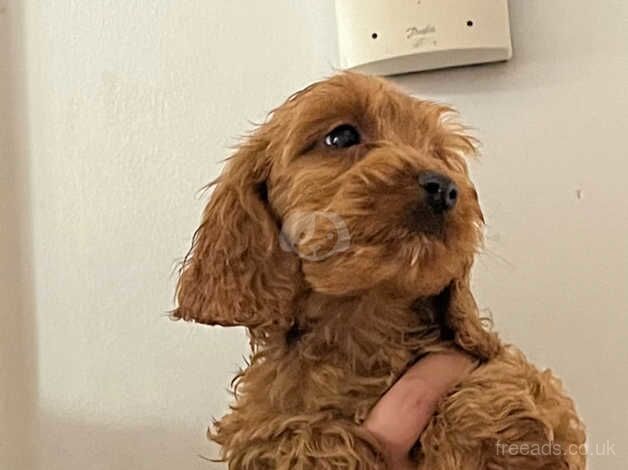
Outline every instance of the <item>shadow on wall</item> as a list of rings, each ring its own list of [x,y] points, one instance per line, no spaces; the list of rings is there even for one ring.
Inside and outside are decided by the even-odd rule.
[[[31,255],[29,221],[28,168],[28,145],[25,89],[24,56],[22,48],[22,17],[19,2],[9,3],[0,0],[0,325],[0,468],[8,470],[30,470],[36,468],[35,443],[37,400],[36,335],[35,327],[33,293],[31,278]]]
[[[226,468],[225,464],[212,462],[207,459],[217,457],[217,449],[210,445],[202,432],[197,429],[183,429],[176,426],[168,427],[148,425],[131,425],[127,422],[121,423],[90,423],[82,421],[73,421],[67,416],[51,416],[44,413],[41,419],[40,429],[43,435],[52,435],[56,438],[42,440],[44,447],[40,451],[46,470],[88,469],[93,470],[171,470],[177,468],[189,470],[216,470]]]

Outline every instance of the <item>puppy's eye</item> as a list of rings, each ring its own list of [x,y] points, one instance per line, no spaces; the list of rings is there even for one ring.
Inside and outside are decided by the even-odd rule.
[[[329,147],[342,148],[346,148],[360,144],[360,135],[353,125],[344,124],[337,127],[327,134],[324,141],[325,145]]]

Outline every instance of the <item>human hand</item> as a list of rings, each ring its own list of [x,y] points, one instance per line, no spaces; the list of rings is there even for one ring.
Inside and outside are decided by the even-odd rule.
[[[388,468],[392,470],[416,469],[409,457],[409,452],[429,422],[440,399],[445,395],[477,366],[477,361],[462,351],[453,350],[428,354],[409,369],[386,393],[372,409],[363,426],[379,440],[384,447],[387,457]]]

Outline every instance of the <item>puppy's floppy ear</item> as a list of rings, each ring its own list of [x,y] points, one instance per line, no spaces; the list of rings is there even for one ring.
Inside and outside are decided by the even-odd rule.
[[[455,343],[464,350],[482,359],[487,360],[493,358],[501,351],[502,347],[497,335],[489,330],[490,320],[480,317],[480,313],[470,288],[470,263],[462,277],[453,281],[449,288],[449,307],[447,315],[447,324],[454,334]]]
[[[202,222],[194,236],[192,246],[181,267],[176,294],[178,306],[173,313],[174,317],[212,325],[234,326],[242,325],[252,328],[267,326],[291,326],[291,304],[299,288],[299,266],[297,257],[281,248],[279,241],[279,222],[273,217],[268,201],[266,182],[270,167],[269,145],[262,128],[238,149],[230,159],[220,178],[214,183],[215,188],[203,215]]]

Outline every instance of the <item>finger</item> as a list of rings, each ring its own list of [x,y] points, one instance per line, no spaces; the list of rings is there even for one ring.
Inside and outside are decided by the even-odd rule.
[[[421,377],[410,377],[398,381],[380,400],[372,410],[364,424],[364,426],[376,436],[388,450],[391,455],[397,457],[406,457],[409,451],[429,422],[435,410],[439,398]]]
[[[445,352],[429,354],[414,365],[395,383],[373,408],[364,424],[365,428],[375,435],[389,453],[390,458],[400,462],[407,460],[409,452],[431,420],[439,400],[454,386],[473,370],[477,364],[475,360],[461,351],[454,350]]]
[[[398,381],[420,380],[437,395],[443,396],[468,375],[472,371],[476,368],[478,363],[476,359],[463,352],[456,350],[432,353],[423,358],[411,367]]]

